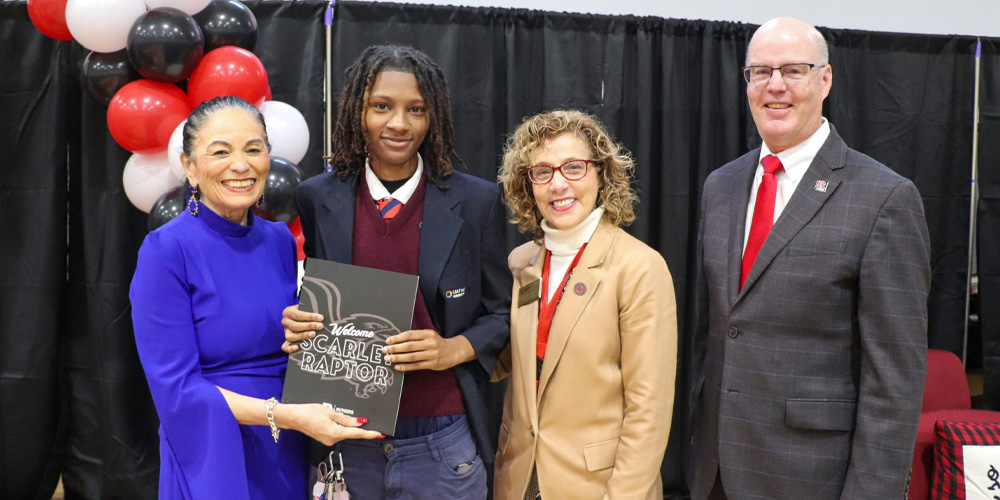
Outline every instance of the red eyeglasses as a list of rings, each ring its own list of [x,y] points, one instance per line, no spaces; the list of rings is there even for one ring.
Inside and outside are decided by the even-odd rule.
[[[558,166],[553,166],[545,164],[540,164],[526,167],[529,180],[534,184],[539,185],[543,185],[549,183],[552,179],[556,171],[559,171],[566,180],[571,181],[579,180],[586,176],[589,164],[596,162],[592,160],[574,159],[566,162]]]

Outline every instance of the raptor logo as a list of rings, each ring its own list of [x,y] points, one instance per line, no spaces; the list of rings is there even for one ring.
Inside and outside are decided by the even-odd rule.
[[[300,342],[298,351],[290,355],[290,359],[305,371],[320,374],[322,380],[344,380],[353,386],[357,397],[365,399],[377,391],[384,394],[395,381],[394,372],[382,358],[381,350],[388,338],[401,332],[392,322],[379,316],[368,314],[356,314],[345,317],[341,315],[341,295],[339,289],[331,282],[307,276],[303,281],[311,283],[312,287],[301,287],[300,301],[307,310],[320,311],[328,321],[323,330],[317,333],[316,337]]]

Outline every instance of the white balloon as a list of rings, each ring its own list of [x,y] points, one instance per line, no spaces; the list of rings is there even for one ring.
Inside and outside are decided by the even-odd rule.
[[[158,7],[172,7],[181,10],[190,15],[193,15],[199,12],[209,5],[212,0],[146,0],[145,2],[149,9],[152,9]]]
[[[295,164],[299,164],[306,154],[309,144],[309,129],[304,117],[296,108],[286,103],[278,101],[265,101],[259,108],[264,117],[268,139],[272,147],[270,155],[283,158]]]
[[[186,123],[186,119],[177,126],[171,135],[168,144],[166,152],[169,167],[174,176],[180,179],[184,179],[186,175],[179,156],[183,153],[183,128]]]
[[[128,35],[132,25],[146,10],[144,0],[68,0],[65,12],[68,29],[76,41],[90,50],[103,53],[114,52],[126,48]]]
[[[130,202],[137,208],[148,213],[158,198],[169,190],[182,184],[182,180],[175,176],[169,167],[166,152],[146,155],[142,154],[134,154],[130,157],[125,166],[122,179],[125,193]]]

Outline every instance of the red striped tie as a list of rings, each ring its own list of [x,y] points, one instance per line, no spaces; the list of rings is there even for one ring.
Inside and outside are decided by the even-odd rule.
[[[767,155],[762,160],[764,172],[757,194],[750,231],[743,257],[740,284],[740,288],[742,288],[758,254],[773,225],[776,191],[777,186],[776,175],[783,167],[778,157],[773,155]]]
[[[376,202],[380,213],[383,219],[387,221],[392,219],[401,209],[403,205],[401,202],[391,197],[386,197],[375,201]]]

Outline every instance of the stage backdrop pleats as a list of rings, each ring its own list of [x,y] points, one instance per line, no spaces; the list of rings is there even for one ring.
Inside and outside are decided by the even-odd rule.
[[[135,350],[127,291],[134,269],[137,250],[146,233],[147,216],[128,203],[122,187],[122,169],[130,155],[111,139],[106,123],[106,109],[88,96],[79,83],[81,65],[88,52],[76,43],[51,41],[36,30],[29,20],[25,2],[0,2],[0,110],[0,143],[6,148],[0,162],[0,392],[0,456],[18,458],[0,461],[0,489],[2,498],[50,498],[61,470],[67,498],[104,499],[156,498],[159,461],[157,418]],[[308,153],[299,166],[307,176],[322,171],[322,103],[324,44],[323,17],[325,2],[276,2],[250,4],[260,26],[256,52],[266,67],[274,99],[286,102],[301,110],[313,135]]]
[[[68,45],[46,38],[30,23],[24,3],[0,2],[0,91],[0,292],[0,458],[0,497],[21,499],[50,498],[59,476],[64,387],[61,369],[67,325],[61,314],[66,305],[66,243],[67,131],[60,118],[68,111],[68,88],[73,77],[67,67]]]
[[[977,223],[978,231],[977,247],[980,284],[979,304],[980,308],[979,329],[982,333],[982,359],[984,379],[984,391],[983,402],[987,409],[1000,411],[1000,39],[984,39],[982,46],[982,60],[979,145],[979,180],[980,198]]]

